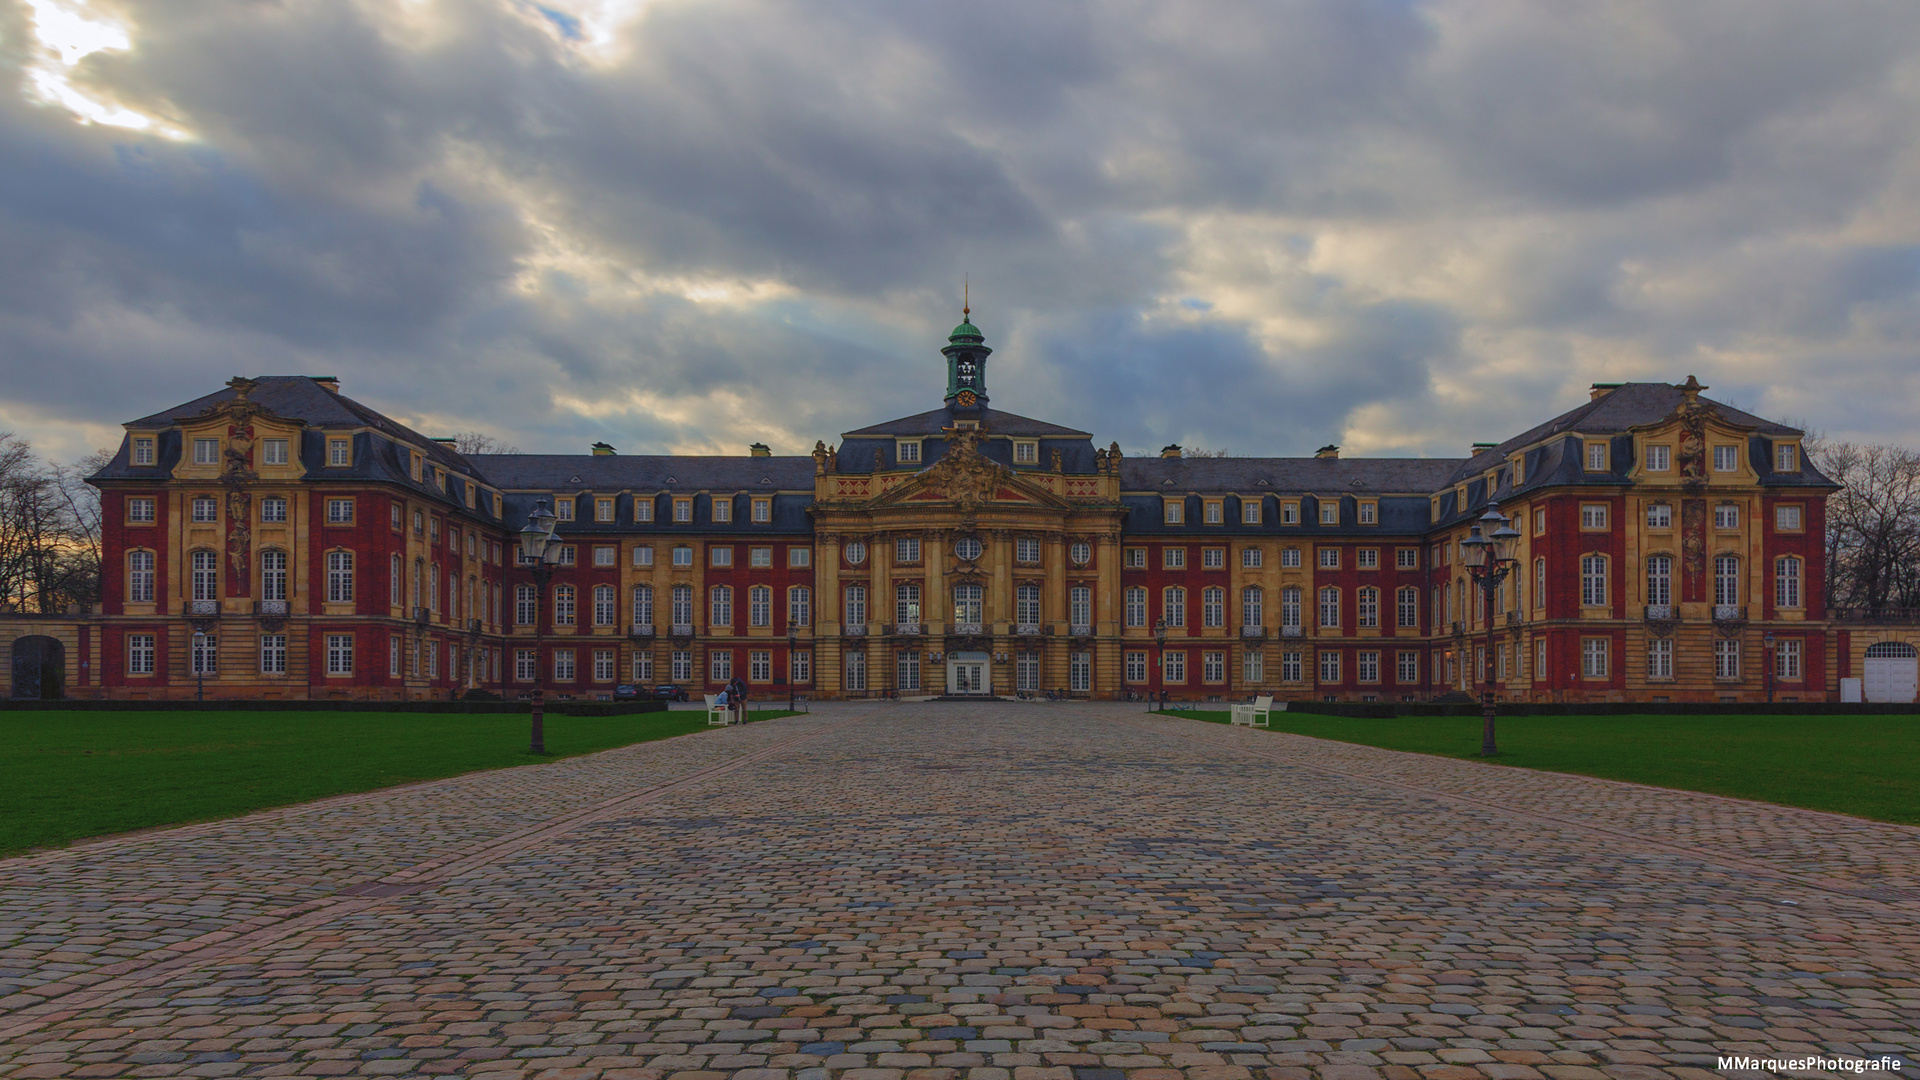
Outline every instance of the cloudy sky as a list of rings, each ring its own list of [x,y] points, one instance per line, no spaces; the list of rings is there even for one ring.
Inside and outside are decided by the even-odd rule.
[[[118,423],[207,392],[235,373],[338,374],[347,393],[433,434],[480,428],[534,451],[739,452],[756,439],[793,453],[844,430],[938,405],[943,345],[969,277],[996,407],[1086,428],[1136,454],[1172,441],[1251,454],[1303,454],[1328,441],[1360,454],[1458,454],[1584,401],[1590,382],[1701,377],[1715,397],[1844,437],[1920,444],[1920,6],[1882,3],[1229,0],[870,0],[0,0],[0,423],[60,457],[118,440]]]

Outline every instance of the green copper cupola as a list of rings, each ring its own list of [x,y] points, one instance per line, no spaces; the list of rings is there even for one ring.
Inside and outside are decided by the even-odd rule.
[[[988,397],[985,385],[985,363],[992,350],[984,345],[983,333],[970,322],[970,306],[963,308],[963,321],[953,331],[949,338],[949,345],[941,350],[948,363],[949,379],[945,400],[949,408],[963,411],[984,410]]]

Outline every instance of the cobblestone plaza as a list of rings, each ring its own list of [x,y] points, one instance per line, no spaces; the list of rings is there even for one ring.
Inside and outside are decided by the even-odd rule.
[[[1288,1080],[1639,1080],[1712,1076],[1720,1057],[1899,1057],[1920,1077],[1920,830],[1814,812],[1162,718],[1112,703],[1043,704],[827,704],[814,714],[75,847],[0,863],[0,1077],[451,1075],[577,1078],[1284,1078]]]

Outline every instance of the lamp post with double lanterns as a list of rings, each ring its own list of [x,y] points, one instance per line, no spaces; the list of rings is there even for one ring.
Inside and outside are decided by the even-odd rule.
[[[1166,698],[1164,663],[1164,655],[1168,632],[1167,625],[1164,617],[1156,620],[1153,630],[1153,635],[1156,646],[1156,688],[1159,701],[1159,709],[1163,712]],[[1150,710],[1153,703],[1150,699]]]
[[[558,517],[547,507],[546,499],[538,499],[525,527],[520,532],[520,562],[531,572],[536,584],[533,613],[535,668],[535,684],[532,692],[530,753],[544,754],[544,666],[540,648],[542,639],[541,602],[559,559],[561,546],[553,528]]]
[[[1510,519],[1500,513],[1496,504],[1490,503],[1486,512],[1471,528],[1469,537],[1462,542],[1463,560],[1473,578],[1483,590],[1486,640],[1484,662],[1480,664],[1482,681],[1483,739],[1481,755],[1491,757],[1497,754],[1495,723],[1496,705],[1493,670],[1495,645],[1494,600],[1499,586],[1518,564],[1513,552],[1514,544],[1521,534],[1512,527]]]

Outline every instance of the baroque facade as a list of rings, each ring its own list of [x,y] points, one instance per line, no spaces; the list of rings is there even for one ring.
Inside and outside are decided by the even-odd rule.
[[[939,409],[853,431],[805,456],[630,456],[599,443],[585,455],[464,455],[344,396],[336,380],[298,375],[236,380],[212,395],[132,422],[115,458],[95,476],[108,520],[100,613],[11,626],[13,694],[122,698],[440,699],[468,689],[599,697],[623,683],[678,683],[698,694],[740,675],[757,695],[982,694],[1044,689],[1100,698],[1165,692],[1174,699],[1426,700],[1492,680],[1503,699],[1522,701],[1829,701],[1860,667],[1867,638],[1827,617],[1823,585],[1824,498],[1835,486],[1803,459],[1799,432],[1712,401],[1697,382],[1596,384],[1588,404],[1459,459],[1353,459],[1328,446],[1310,458],[1128,457],[1085,432],[990,408],[986,372],[991,351],[969,317],[942,349],[948,382]],[[1490,649],[1485,605],[1460,561],[1460,542],[1491,503],[1515,521],[1518,568],[1496,596]],[[563,555],[543,596],[517,559],[516,536],[540,501],[556,511]]]

